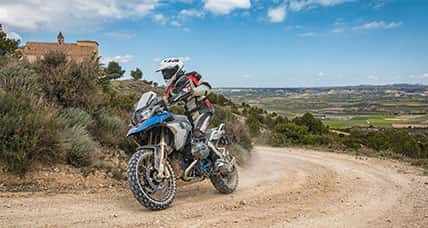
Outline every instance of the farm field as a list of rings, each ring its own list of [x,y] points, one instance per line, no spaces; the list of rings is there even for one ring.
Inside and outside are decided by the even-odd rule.
[[[353,88],[343,87],[336,88],[302,89],[285,89],[281,90],[275,89],[255,89],[247,90],[243,89],[238,92],[231,92],[227,90],[222,90],[223,94],[232,98],[235,103],[247,103],[286,116],[290,119],[308,112],[312,113],[332,128],[342,129],[354,126],[369,127],[409,127],[413,126],[424,127],[428,127],[428,97],[425,91],[428,89],[423,86],[410,89],[406,87],[395,86],[392,91],[390,87],[362,87]]]

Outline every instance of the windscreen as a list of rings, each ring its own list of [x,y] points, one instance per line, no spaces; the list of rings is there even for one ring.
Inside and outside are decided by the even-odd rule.
[[[153,92],[150,91],[143,94],[137,104],[136,109],[137,110],[144,108],[151,104],[152,101],[156,98],[157,98],[157,94]]]

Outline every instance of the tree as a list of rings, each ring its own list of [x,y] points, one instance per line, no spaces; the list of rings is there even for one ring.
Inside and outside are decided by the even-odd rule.
[[[309,132],[313,134],[323,134],[328,132],[328,131],[327,127],[323,124],[321,120],[317,119],[310,113],[306,113],[301,117],[297,117],[294,119],[293,120],[294,123],[301,126],[305,126],[307,127]]]
[[[108,64],[107,68],[105,70],[106,76],[107,74],[107,79],[111,80],[116,79],[117,79],[123,76],[125,72],[126,71],[121,69],[123,68],[119,65],[119,63],[114,61],[110,61]]]
[[[138,80],[142,79],[143,75],[143,72],[138,68],[136,68],[134,72],[134,69],[132,72],[131,70],[131,75],[134,80]]]
[[[0,56],[7,54],[11,54],[15,52],[15,51],[18,47],[20,42],[20,40],[11,39],[7,37],[7,34],[0,29]]]
[[[250,135],[254,137],[259,135],[260,133],[261,124],[257,118],[255,114],[250,114],[248,118],[246,119],[246,123],[249,129]]]

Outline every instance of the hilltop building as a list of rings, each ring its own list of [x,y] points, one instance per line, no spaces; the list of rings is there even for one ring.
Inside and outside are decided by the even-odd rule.
[[[99,45],[96,41],[86,40],[81,40],[74,43],[65,43],[64,35],[60,32],[57,37],[57,42],[27,42],[25,46],[20,49],[22,54],[23,58],[32,63],[39,59],[43,59],[46,54],[51,51],[59,51],[64,53],[68,56],[69,60],[73,60],[77,62],[82,62],[85,58],[89,58],[94,55],[98,56],[99,52],[98,51]]]

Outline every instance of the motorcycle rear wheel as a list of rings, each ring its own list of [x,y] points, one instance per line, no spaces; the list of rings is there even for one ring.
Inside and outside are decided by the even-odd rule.
[[[217,174],[210,177],[211,182],[216,189],[218,191],[223,194],[229,194],[235,191],[238,185],[239,181],[238,171],[235,165],[234,164],[232,172],[229,173],[225,175],[223,174]]]
[[[174,200],[176,195],[176,178],[172,167],[168,161],[165,161],[165,173],[168,176],[160,180],[156,180],[156,172],[153,167],[154,161],[154,155],[153,151],[145,150],[140,150],[133,155],[129,161],[128,166],[128,181],[130,188],[138,202],[145,207],[151,210],[160,210],[168,208]],[[161,192],[160,198],[154,195]]]

